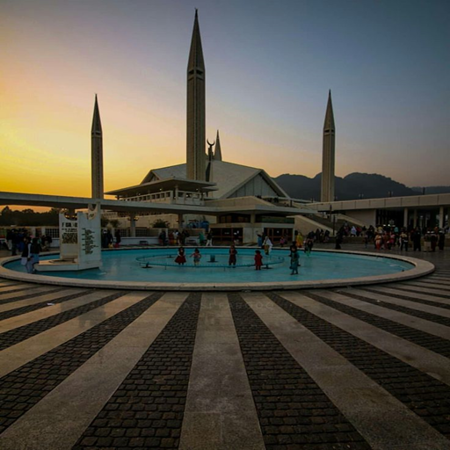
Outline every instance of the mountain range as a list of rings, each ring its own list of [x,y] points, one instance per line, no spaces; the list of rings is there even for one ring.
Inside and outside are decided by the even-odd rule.
[[[450,193],[450,186],[410,187],[382,175],[362,173],[355,172],[343,177],[335,177],[335,195],[337,200],[348,200],[364,198],[376,198],[406,196],[416,195],[419,193],[431,194]],[[273,179],[292,197],[299,199],[320,201],[321,176],[321,172],[312,178],[300,175],[283,174]]]

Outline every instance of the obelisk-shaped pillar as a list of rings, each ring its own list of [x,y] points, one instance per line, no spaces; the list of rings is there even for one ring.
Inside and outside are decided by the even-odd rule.
[[[323,157],[321,181],[321,202],[327,202],[334,201],[335,195],[335,126],[331,95],[331,91],[329,91],[328,101],[323,130]]]
[[[104,199],[103,167],[103,156],[102,133],[102,129],[97,98],[96,94],[91,133],[91,174],[92,194],[92,198],[97,198]]]
[[[206,175],[205,170],[206,157],[205,150],[205,69],[201,41],[197,10],[196,10],[188,64],[187,71],[187,167],[186,174],[188,179],[197,180],[205,180]]]
[[[214,160],[221,161],[222,161],[222,156],[220,140],[219,134],[219,130],[217,130],[217,132],[215,144]]]

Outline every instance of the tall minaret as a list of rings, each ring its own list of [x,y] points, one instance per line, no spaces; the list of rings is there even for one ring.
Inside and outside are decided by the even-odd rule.
[[[187,71],[187,168],[186,172],[188,179],[199,180],[205,180],[205,164],[206,160],[205,149],[205,70],[198,19],[197,10],[196,10],[188,64]]]
[[[221,145],[220,144],[219,130],[217,130],[217,134],[215,144],[214,160],[221,161],[222,161]]]
[[[327,202],[334,201],[335,183],[335,127],[332,103],[331,94],[331,89],[329,93],[327,108],[325,117],[323,133],[323,158],[321,182],[321,202]]]
[[[91,170],[92,198],[104,198],[103,169],[103,156],[102,133],[102,129],[98,105],[97,96],[96,94],[91,133]]]

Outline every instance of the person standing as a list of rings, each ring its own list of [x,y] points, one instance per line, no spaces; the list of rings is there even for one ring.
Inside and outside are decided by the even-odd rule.
[[[444,230],[440,230],[439,232],[438,243],[439,250],[444,250],[445,242],[445,234]]]
[[[404,248],[406,252],[407,250],[408,252],[409,240],[408,235],[406,231],[406,230],[403,229],[400,235],[400,249],[402,252]]]
[[[291,275],[298,274],[299,260],[299,254],[296,246],[292,245],[290,248],[290,263]]]
[[[195,248],[194,253],[193,253],[189,256],[193,258],[194,266],[199,266],[200,262],[202,256],[198,248]]]
[[[206,238],[207,238],[206,246],[210,246],[210,247],[212,246],[212,242],[213,236],[211,231],[212,230],[208,231]]]
[[[263,239],[262,235],[258,233],[257,236],[257,246],[260,248],[264,247],[263,246]]]
[[[272,249],[273,245],[269,237],[267,236],[266,235],[264,242],[264,250],[266,255],[270,255],[270,253]]]
[[[263,262],[263,257],[260,250],[256,250],[255,253],[254,259],[255,263],[255,270],[261,270],[261,269]]]
[[[180,247],[178,250],[178,254],[176,259],[175,260],[176,263],[178,263],[178,265],[184,265],[186,262],[185,252],[183,247]]]
[[[413,246],[413,251],[417,251],[415,250],[421,251],[421,234],[418,227],[413,231],[411,238],[412,236]]]
[[[12,243],[13,233],[11,229],[8,229],[6,235],[6,242],[8,251],[11,251],[12,249]]]
[[[32,273],[35,272],[35,264],[38,264],[39,262],[40,257],[39,256],[42,250],[41,246],[37,237],[34,237],[32,241],[30,248],[31,263],[32,269]]]
[[[33,271],[33,265],[31,251],[31,243],[30,243],[28,238],[24,236],[23,243],[23,249],[21,255],[21,263],[26,269],[27,273],[31,274]]]
[[[237,253],[238,253],[235,247],[236,246],[232,244],[229,250],[229,266],[233,266],[235,269],[236,265],[237,257]]]
[[[120,229],[117,229],[115,232],[116,247],[117,249],[120,245],[121,241],[121,234]]]

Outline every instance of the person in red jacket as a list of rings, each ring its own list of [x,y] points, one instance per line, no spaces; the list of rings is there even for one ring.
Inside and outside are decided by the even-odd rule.
[[[255,261],[255,270],[261,270],[263,257],[261,254],[260,250],[256,250],[254,259]]]

